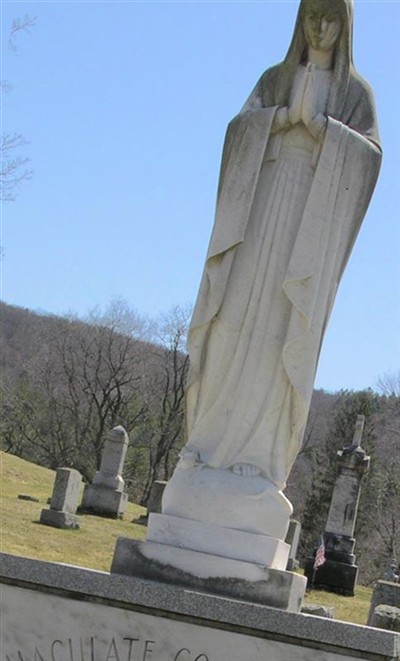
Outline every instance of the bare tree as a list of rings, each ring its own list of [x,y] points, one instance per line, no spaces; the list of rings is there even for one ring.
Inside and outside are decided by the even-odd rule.
[[[59,320],[59,324],[53,324],[49,335],[42,337],[42,348],[26,367],[26,385],[22,382],[6,395],[8,422],[12,421],[13,435],[10,428],[4,436],[9,449],[53,468],[61,465],[75,467],[89,480],[99,467],[106,430],[121,423],[130,433],[143,417],[145,407],[140,392],[144,362],[143,352],[139,341],[116,332],[114,328],[100,324],[90,325],[77,321]]]
[[[16,133],[12,135],[5,133],[0,137],[0,199],[3,201],[11,201],[15,200],[16,192],[17,187],[24,181],[26,181],[32,177],[33,171],[29,166],[30,158],[19,155],[17,151],[28,143],[22,135]]]
[[[375,502],[375,506],[370,519],[371,526],[376,530],[380,538],[384,548],[387,561],[400,559],[400,520],[399,516],[400,506],[400,457],[392,457],[392,460],[381,467],[378,496]]]
[[[17,190],[20,184],[32,177],[33,171],[29,166],[30,159],[20,153],[21,148],[23,149],[28,143],[24,136],[18,133],[11,133],[5,132],[1,135],[0,142],[0,200],[5,201],[11,201],[15,200]],[[23,31],[27,32],[36,24],[36,17],[27,15],[22,18],[15,18],[12,23],[8,45],[11,50],[17,52],[17,37]],[[12,88],[11,83],[6,80],[0,80],[0,88],[2,95],[8,93]]]
[[[183,308],[176,306],[159,320],[157,332],[158,343],[154,346],[153,363],[150,372],[148,411],[145,426],[142,437],[138,439],[139,444],[143,444],[148,449],[148,464],[147,475],[140,502],[145,505],[148,499],[153,481],[157,479],[169,479],[178,458],[178,452],[183,443],[184,433],[184,398],[189,359],[186,349],[187,334],[190,312],[189,308]]]
[[[383,395],[389,397],[400,397],[400,369],[399,371],[387,373],[379,377],[377,383],[377,390]]]

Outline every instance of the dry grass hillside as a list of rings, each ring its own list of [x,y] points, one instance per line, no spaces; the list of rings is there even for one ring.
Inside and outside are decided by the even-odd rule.
[[[40,511],[48,506],[46,501],[52,494],[55,472],[0,451],[1,471],[1,499],[0,503],[1,529],[1,551],[37,559],[70,564],[106,571],[110,569],[116,539],[120,536],[133,537],[139,539],[144,538],[146,530],[144,526],[130,523],[146,511],[142,507],[129,503],[123,520],[115,520],[86,515],[80,516],[80,530],[61,530],[39,524]],[[38,498],[39,502],[17,499],[20,494]]]
[[[0,451],[1,473],[0,524],[1,536],[1,551],[26,557],[87,567],[109,572],[116,538],[122,536],[144,539],[147,528],[131,523],[146,510],[142,507],[129,503],[123,520],[114,520],[86,515],[81,515],[81,526],[79,530],[61,530],[38,524],[41,509],[47,507],[47,500],[52,494],[55,472]],[[362,624],[366,623],[371,595],[371,589],[359,587],[354,598],[348,598],[321,591],[313,592],[306,597],[306,601],[334,607],[336,619]],[[39,502],[18,499],[19,494],[27,495],[37,498]]]

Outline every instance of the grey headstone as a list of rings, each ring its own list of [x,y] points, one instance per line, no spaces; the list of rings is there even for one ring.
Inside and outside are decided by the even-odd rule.
[[[68,468],[57,469],[53,492],[50,503],[50,509],[43,509],[40,516],[40,523],[63,529],[75,529],[79,528],[79,518],[76,514],[82,482],[82,478],[80,474],[77,470]]]
[[[381,604],[374,609],[371,620],[370,626],[384,629],[397,632],[400,632],[400,608],[384,604]]]
[[[397,583],[399,580],[399,575],[397,567],[397,564],[394,562],[392,562],[386,572],[384,578],[388,581]]]
[[[289,523],[289,527],[286,535],[285,542],[290,545],[289,557],[287,564],[287,570],[292,571],[296,570],[300,566],[296,558],[297,554],[297,550],[300,538],[301,528],[301,523],[295,519],[291,519]]]
[[[321,605],[313,604],[304,604],[301,610],[301,613],[332,619],[334,618],[334,607],[326,607]]]
[[[77,470],[69,468],[58,468],[56,474],[56,476],[50,507],[53,510],[66,512],[74,514],[77,510],[82,482],[82,478],[80,474]]]
[[[149,498],[147,505],[147,514],[156,513],[161,513],[162,498],[165,488],[167,484],[167,481],[157,480],[153,482]]]
[[[377,582],[374,588],[368,619],[368,624],[371,624],[374,612],[377,606],[383,604],[395,607],[400,609],[400,584],[382,580]]]

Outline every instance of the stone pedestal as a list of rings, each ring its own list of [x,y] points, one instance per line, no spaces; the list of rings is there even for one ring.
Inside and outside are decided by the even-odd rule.
[[[79,516],[66,512],[59,511],[48,509],[43,509],[40,516],[40,523],[46,525],[62,529],[79,529],[80,525],[80,521]]]
[[[126,493],[122,491],[114,490],[99,485],[93,484],[85,487],[81,510],[86,512],[104,516],[108,516],[111,518],[121,518],[126,508],[128,497]]]
[[[244,477],[231,471],[197,467],[187,468],[178,467],[164,491],[161,514],[150,514],[146,543],[127,539],[118,539],[110,572],[140,577],[242,599],[291,611],[300,611],[306,585],[305,577],[286,571],[290,547],[284,541],[292,508],[285,496],[261,476]]]
[[[357,578],[358,568],[355,563],[354,549],[355,545],[354,533],[361,487],[362,478],[369,468],[370,459],[360,445],[364,422],[364,416],[358,415],[353,443],[337,453],[339,465],[339,474],[336,480],[324,535],[326,562],[315,571],[314,564],[315,549],[313,555],[307,559],[304,572],[313,588],[321,588],[344,595],[353,596]]]
[[[314,557],[308,558],[305,564],[304,573],[309,582],[309,586],[315,589],[321,589],[346,596],[354,596],[355,592],[355,586],[357,581],[358,567],[354,564],[341,563],[336,560],[332,561],[328,559],[324,564],[315,571],[313,570]]]
[[[79,528],[79,518],[76,514],[82,483],[82,478],[79,472],[74,469],[66,468],[59,468],[56,473],[56,477],[53,492],[50,503],[50,509],[43,509],[40,516],[40,523],[51,526],[64,529],[75,529]]]
[[[121,518],[125,510],[128,498],[127,494],[123,491],[125,483],[121,475],[123,468],[126,453],[129,442],[128,436],[125,430],[122,426],[117,426],[109,433],[104,447],[100,469],[95,475],[92,484],[85,487],[81,508],[82,511],[112,518]]]
[[[258,565],[228,558],[147,541],[143,542],[124,538],[120,538],[117,543],[111,569],[112,574],[128,575],[202,591],[207,593],[232,597],[243,601],[262,604],[292,612],[300,612],[305,589],[305,578],[295,573],[268,568],[264,565]]]

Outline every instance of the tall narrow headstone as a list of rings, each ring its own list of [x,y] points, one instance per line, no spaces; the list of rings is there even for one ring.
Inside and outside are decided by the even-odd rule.
[[[162,497],[166,486],[168,481],[157,480],[153,482],[148,502],[147,503],[147,517],[152,513],[161,513]]]
[[[102,456],[100,470],[96,472],[92,484],[85,487],[81,509],[84,511],[113,518],[121,518],[125,510],[128,497],[124,490],[124,481],[122,477],[123,466],[129,441],[128,435],[122,426],[117,426],[110,431],[106,440]]]
[[[330,591],[352,596],[354,592],[358,569],[355,560],[354,550],[355,544],[354,534],[362,479],[369,468],[370,458],[361,447],[361,441],[365,419],[363,415],[358,415],[356,423],[355,432],[352,444],[338,451],[339,473],[334,488],[326,526],[324,536],[326,562],[314,572],[314,556],[307,559],[305,570],[305,574],[314,587],[319,587]]]
[[[285,539],[285,543],[290,546],[289,556],[286,569],[289,571],[295,571],[299,566],[297,559],[297,550],[300,538],[301,528],[301,523],[295,519],[291,519],[289,523],[289,527]]]
[[[59,468],[56,473],[56,477],[50,504],[50,509],[43,509],[40,516],[40,523],[59,528],[79,528],[79,518],[76,514],[82,482],[82,478],[80,474],[77,470],[69,468]]]

